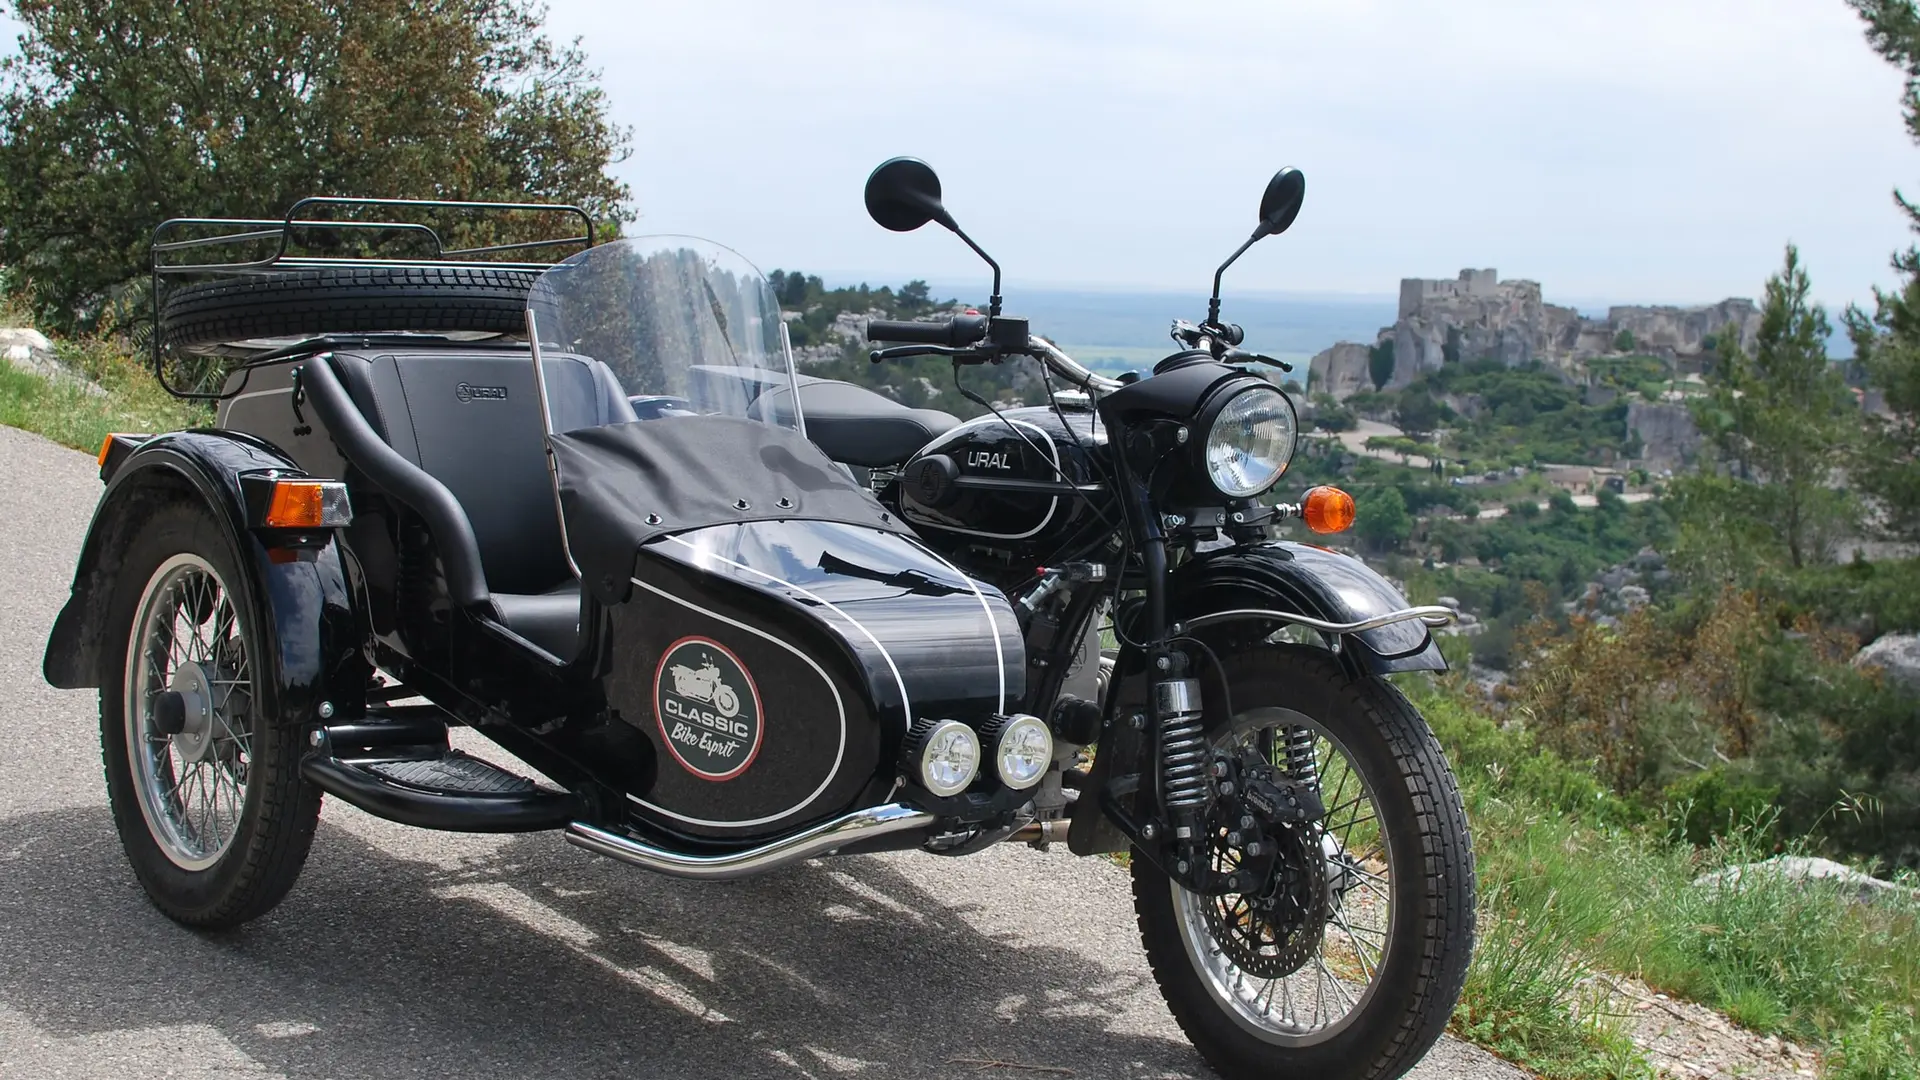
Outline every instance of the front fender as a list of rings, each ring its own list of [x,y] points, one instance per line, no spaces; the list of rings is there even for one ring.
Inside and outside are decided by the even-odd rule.
[[[53,625],[43,663],[44,678],[55,687],[71,689],[101,685],[101,646],[107,632],[108,607],[127,544],[158,504],[188,498],[203,504],[222,527],[245,580],[243,592],[265,653],[262,689],[275,718],[305,722],[325,699],[354,716],[362,709],[369,671],[359,653],[360,635],[336,539],[299,549],[271,548],[248,527],[242,477],[273,470],[284,476],[305,476],[297,464],[268,443],[239,433],[202,430],[155,436],[127,455],[114,469],[86,537],[68,601]]]
[[[1196,556],[1169,574],[1168,612],[1171,621],[1184,621],[1213,612],[1237,608],[1271,608],[1340,623],[1356,622],[1410,606],[1398,589],[1358,559],[1312,545],[1283,541],[1240,546]],[[1427,626],[1417,619],[1341,636],[1336,650],[1351,673],[1377,675],[1409,671],[1445,671],[1447,666]],[[1245,628],[1271,634],[1270,625],[1250,620]]]

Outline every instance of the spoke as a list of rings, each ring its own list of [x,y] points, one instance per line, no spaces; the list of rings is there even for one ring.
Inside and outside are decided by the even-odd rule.
[[[1345,1004],[1347,1012],[1351,1012],[1355,1004],[1338,979],[1327,968],[1322,960],[1316,955],[1315,962],[1317,968],[1338,994],[1341,1000]]]
[[[1336,909],[1331,913],[1334,920],[1348,936],[1353,943],[1356,958],[1359,962],[1367,981],[1371,983],[1374,977],[1374,971],[1369,965],[1362,947],[1364,943],[1356,936],[1339,911]]]

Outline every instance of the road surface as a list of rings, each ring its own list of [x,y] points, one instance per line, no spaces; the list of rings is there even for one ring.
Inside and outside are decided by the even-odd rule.
[[[77,550],[99,489],[92,458],[11,429],[0,432],[0,1079],[429,1078],[488,1080],[675,1078],[1210,1077],[1165,1010],[1139,951],[1123,872],[1108,862],[1010,847],[955,861],[909,854],[820,861],[737,884],[672,882],[573,850],[553,835],[475,837],[406,830],[329,801],[305,875],[280,909],[233,934],[203,936],[175,926],[149,905],[125,864],[103,800],[94,693],[53,691],[39,677],[44,636],[66,594]],[[1449,1039],[1413,1075],[1426,1079],[1510,1080],[1518,1070]],[[1052,1072],[986,1066],[982,1061],[1051,1067]]]

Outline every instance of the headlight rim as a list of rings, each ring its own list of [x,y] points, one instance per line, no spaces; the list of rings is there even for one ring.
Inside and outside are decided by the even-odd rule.
[[[1297,407],[1285,389],[1269,380],[1245,373],[1241,379],[1230,380],[1219,386],[1209,395],[1198,412],[1196,427],[1201,437],[1192,441],[1194,465],[1205,487],[1222,497],[1232,499],[1254,499],[1274,489],[1286,475],[1297,452],[1300,433]],[[1269,483],[1245,494],[1223,490],[1216,480],[1206,457],[1219,417],[1234,400],[1245,394],[1263,392],[1273,393],[1284,406],[1289,420],[1290,437],[1285,454]]]

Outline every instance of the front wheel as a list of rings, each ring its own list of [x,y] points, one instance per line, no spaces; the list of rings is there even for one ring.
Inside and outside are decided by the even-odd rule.
[[[1150,964],[1171,1012],[1204,1058],[1227,1080],[1311,1077],[1317,1080],[1391,1080],[1414,1066],[1443,1032],[1464,981],[1473,943],[1474,871],[1469,835],[1455,779],[1422,717],[1389,683],[1349,677],[1332,656],[1318,650],[1268,646],[1224,657],[1220,680],[1208,679],[1209,694],[1223,688],[1233,716],[1213,738],[1214,769],[1222,784],[1268,775],[1315,789],[1322,813],[1317,820],[1271,825],[1243,816],[1209,822],[1209,850],[1216,871],[1250,877],[1239,892],[1213,897],[1190,893],[1137,853],[1131,863],[1136,913]]]

